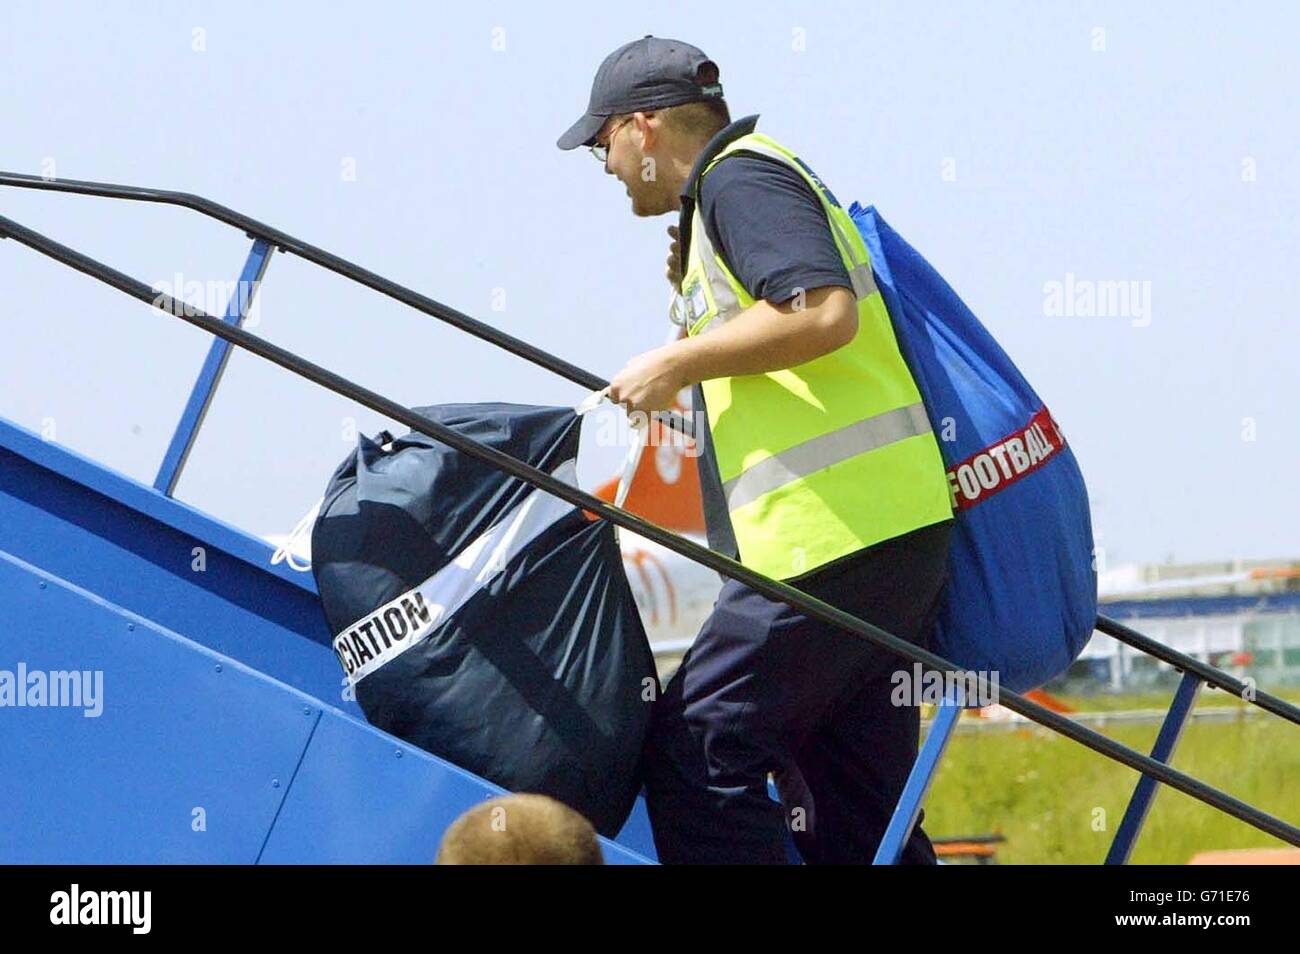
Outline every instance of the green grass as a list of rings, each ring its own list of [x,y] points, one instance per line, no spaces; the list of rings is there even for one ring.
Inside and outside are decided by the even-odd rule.
[[[1136,772],[1051,731],[1034,727],[1022,730],[959,733],[951,740],[926,803],[925,830],[933,837],[975,835],[1000,830],[1008,840],[997,849],[1000,864],[1098,864],[1104,857],[1139,777]],[[1263,712],[1254,718],[1189,723],[1175,752],[1173,766],[1245,802],[1293,824],[1300,822],[1300,727]],[[1284,843],[1193,798],[1162,785],[1131,856],[1134,864],[1184,864],[1198,851],[1253,847],[1285,847]],[[1155,723],[1108,725],[1097,731],[1141,752],[1149,752],[1160,726]],[[1168,708],[1169,694],[1103,698],[1107,709]],[[1203,693],[1198,707],[1210,704],[1238,704],[1222,693]],[[1098,709],[1096,697],[1068,700],[1078,708]]]

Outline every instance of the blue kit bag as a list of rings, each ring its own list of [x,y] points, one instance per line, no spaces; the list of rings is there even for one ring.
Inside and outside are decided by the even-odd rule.
[[[947,468],[955,513],[947,586],[933,644],[933,651],[966,669],[997,672],[999,684],[1019,692],[1036,687],[1064,671],[1083,649],[1093,630],[1097,613],[1096,575],[1087,491],[1077,461],[1050,412],[995,340],[933,267],[886,223],[875,209],[854,203],[849,212],[863,237],[901,351],[916,380]]]

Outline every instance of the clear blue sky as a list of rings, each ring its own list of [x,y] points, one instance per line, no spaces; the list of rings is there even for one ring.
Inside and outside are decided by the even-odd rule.
[[[1300,120],[1294,47],[1300,24],[1295,4],[787,3],[537,5],[501,4],[7,3],[0,7],[0,169],[82,178],[180,189],[206,195],[365,265],[605,376],[665,339],[665,219],[634,220],[623,189],[584,152],[560,153],[553,140],[584,109],[594,68],[614,46],[647,33],[691,40],[719,62],[733,115],[761,112],[760,128],[802,153],[842,200],[871,202],[942,271],[1025,371],[1073,442],[1092,493],[1096,534],[1110,562],[1299,555],[1300,392],[1294,311],[1300,298]],[[58,441],[145,482],[151,482],[210,339],[12,243],[0,243],[0,414],[36,431],[52,420]],[[573,404],[579,388],[294,258],[275,256],[263,289],[258,334],[409,405],[481,400]],[[344,418],[373,433],[377,417],[243,353],[234,355],[177,496],[257,534],[288,532],[346,451]],[[147,281],[230,281],[237,275],[249,244],[242,234],[181,210],[3,189],[1,212]],[[1045,284],[1076,280],[1150,282],[1150,319],[1045,315]],[[582,470],[588,485],[614,468],[622,452],[585,443]]]

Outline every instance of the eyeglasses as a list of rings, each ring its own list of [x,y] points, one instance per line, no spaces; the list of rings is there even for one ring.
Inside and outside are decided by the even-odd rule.
[[[603,164],[607,163],[610,146],[616,133],[625,125],[633,120],[635,116],[629,116],[622,121],[616,124],[611,130],[605,143],[597,142],[590,147],[592,155]]]

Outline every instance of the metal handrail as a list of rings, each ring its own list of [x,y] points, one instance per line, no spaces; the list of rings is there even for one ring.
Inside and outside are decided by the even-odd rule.
[[[1183,672],[1195,675],[1210,686],[1230,693],[1246,702],[1260,707],[1288,721],[1300,725],[1300,708],[1274,695],[1261,691],[1224,671],[1163,644],[1117,621],[1099,614],[1095,629],[1163,661]]]
[[[177,191],[80,180],[50,178],[0,171],[0,186],[172,205],[187,208],[276,245],[281,251],[289,252],[487,341],[593,391],[601,389],[608,383],[590,372],[441,303],[309,243],[202,196]],[[1300,726],[1300,708],[1268,693],[1259,692],[1230,674],[1166,646],[1100,613],[1094,628],[1186,672],[1194,672],[1209,685],[1228,692],[1249,703],[1256,705]],[[666,415],[663,423],[692,435],[691,422],[678,414]]]
[[[555,373],[591,391],[600,390],[610,383],[595,374],[453,308],[289,234],[206,198],[190,193],[89,181],[41,177],[0,171],[0,186],[4,186],[178,206],[189,209],[243,231],[251,238],[265,240],[278,248],[360,284]],[[655,419],[689,436],[694,436],[692,422],[678,412],[656,412]]]
[[[959,666],[795,588],[762,575],[729,558],[663,528],[456,431],[243,330],[163,294],[156,293],[150,286],[0,215],[0,237],[8,237],[143,302],[255,354],[279,366],[505,472],[529,484],[655,542],[768,596],[863,638],[895,655],[938,671],[962,671]],[[1086,728],[1014,691],[1001,689],[997,693],[1001,705],[1137,771],[1208,804],[1290,844],[1300,846],[1300,829],[1165,764]],[[994,687],[984,675],[975,673],[979,693],[990,694]]]

